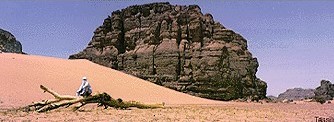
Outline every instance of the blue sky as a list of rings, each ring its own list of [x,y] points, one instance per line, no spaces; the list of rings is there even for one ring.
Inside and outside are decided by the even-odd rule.
[[[248,40],[248,45],[249,49],[258,60],[260,64],[257,74],[257,76],[268,83],[267,95],[277,95],[289,88],[297,87],[308,88],[314,88],[320,85],[320,80],[325,79],[334,81],[334,2],[325,0],[321,1],[288,1],[284,0],[272,1],[264,1],[256,0],[251,2],[242,0],[237,2],[230,0],[214,0],[207,2],[196,0],[191,1],[187,0],[178,0],[173,1],[168,1],[172,4],[185,5],[196,4],[200,6],[203,13],[211,13],[216,21],[218,21],[228,28],[233,30],[241,35]],[[33,0],[22,1],[18,0],[12,1],[1,1],[0,8],[0,28],[10,31],[22,44],[25,52],[30,54],[66,58],[70,55],[78,52],[85,48],[92,37],[94,31],[112,11],[124,8],[131,5],[149,3],[158,1],[144,0],[140,1],[134,0],[125,1],[121,0],[95,0],[85,1],[73,0],[69,2],[64,0],[54,1],[45,1]]]

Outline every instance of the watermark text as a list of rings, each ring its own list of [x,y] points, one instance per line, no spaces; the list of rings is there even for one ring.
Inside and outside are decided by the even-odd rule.
[[[315,122],[334,122],[334,116],[326,117],[315,116]]]

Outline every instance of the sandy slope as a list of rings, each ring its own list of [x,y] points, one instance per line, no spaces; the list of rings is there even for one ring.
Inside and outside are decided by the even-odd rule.
[[[53,98],[49,94],[43,93],[39,86],[42,84],[62,94],[75,95],[75,92],[80,85],[82,76],[87,76],[90,83],[91,83],[94,93],[101,92],[106,92],[110,94],[115,98],[121,98],[125,100],[134,100],[147,103],[159,103],[164,102],[167,104],[216,104],[220,102],[195,97],[159,86],[149,82],[123,73],[118,71],[95,64],[85,60],[70,60],[47,57],[29,55],[11,54],[2,53],[0,56],[0,106],[18,106],[28,104],[34,101],[38,101],[47,98]]]
[[[11,54],[0,54],[0,121],[314,121],[318,118],[334,118],[334,108],[333,104],[323,104],[307,102],[299,102],[287,104],[285,103],[253,103],[231,102],[219,102],[195,97],[182,93],[171,90],[108,68],[103,67],[85,60],[69,60],[46,57]],[[73,111],[69,108],[64,108],[47,113],[7,111],[7,107],[24,105],[47,98],[53,98],[48,94],[44,93],[39,89],[39,85],[42,84],[62,94],[75,95],[75,92],[80,84],[82,76],[87,76],[93,88],[94,92],[103,91],[107,92],[116,98],[120,97],[126,100],[134,100],[149,103],[157,103],[166,102],[169,106],[158,109],[147,109],[117,110],[112,108],[106,109],[98,108],[94,105],[87,105],[80,111]],[[186,105],[175,105],[177,104],[188,104]]]

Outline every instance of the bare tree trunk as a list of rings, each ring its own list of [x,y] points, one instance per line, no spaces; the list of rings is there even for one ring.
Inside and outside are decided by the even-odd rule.
[[[159,104],[146,105],[138,102],[132,101],[128,102],[124,102],[120,99],[114,99],[112,98],[106,93],[97,94],[92,96],[85,97],[81,97],[66,95],[61,95],[54,91],[40,84],[40,88],[45,91],[43,92],[47,92],[49,93],[55,97],[55,99],[47,100],[41,102],[37,102],[22,108],[19,110],[30,111],[44,112],[48,111],[62,107],[68,107],[74,104],[79,104],[80,102],[80,105],[73,108],[75,109],[72,110],[76,110],[85,105],[91,103],[97,103],[99,107],[100,106],[104,106],[106,108],[111,107],[115,108],[126,109],[130,107],[136,107],[142,109],[143,109],[163,108],[165,103]]]

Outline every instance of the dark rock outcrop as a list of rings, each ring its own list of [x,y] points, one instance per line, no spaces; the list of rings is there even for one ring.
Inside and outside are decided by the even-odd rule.
[[[0,29],[0,52],[17,53],[23,53],[22,50],[22,46],[20,42],[16,40],[16,38],[9,32],[2,29]]]
[[[332,100],[334,96],[334,83],[333,85],[330,81],[326,80],[322,80],[321,83],[322,84],[318,87],[316,89],[314,93],[315,93],[315,98],[317,101],[322,103],[328,100]]]
[[[77,54],[71,55],[69,59],[87,59],[93,62],[122,71],[153,82],[160,85],[190,94],[211,99],[228,100],[241,98],[250,99],[260,99],[265,98],[267,86],[265,82],[256,77],[257,69],[259,65],[257,59],[252,57],[252,55],[247,48],[247,41],[239,34],[231,30],[226,28],[218,22],[215,22],[211,14],[202,14],[199,6],[195,5],[186,6],[174,5],[167,3],[151,3],[153,4],[136,5],[128,7],[124,9],[115,11],[103,21],[103,24],[94,31],[94,35],[89,43],[87,48]]]
[[[298,100],[311,99],[316,95],[314,94],[315,90],[313,89],[308,89],[296,88],[292,88],[294,89],[289,89],[287,90],[283,93],[279,94],[277,99],[281,101],[282,100]]]

